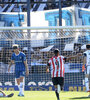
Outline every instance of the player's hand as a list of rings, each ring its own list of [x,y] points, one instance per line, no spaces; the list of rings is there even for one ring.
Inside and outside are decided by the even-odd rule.
[[[26,76],[28,76],[29,75],[29,71],[27,70],[26,72]]]
[[[82,68],[82,72],[86,71],[85,70],[85,66],[83,64]]]
[[[47,74],[49,71],[49,69],[46,69]]]
[[[82,53],[79,53],[76,55],[81,56],[82,56]]]

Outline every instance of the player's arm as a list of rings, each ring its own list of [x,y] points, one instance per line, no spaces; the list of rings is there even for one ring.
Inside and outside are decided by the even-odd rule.
[[[3,97],[11,97],[15,94],[14,93],[10,93],[12,94],[6,95],[1,89],[0,91],[3,95]]]
[[[50,72],[49,71],[50,64],[48,63],[47,63],[46,72]]]
[[[3,95],[5,98],[6,95],[1,89],[0,91]]]
[[[10,72],[10,67],[14,64],[14,60],[11,60],[11,62],[9,64],[8,72]]]
[[[12,54],[10,63],[9,64],[8,72],[10,72],[10,68],[14,63],[14,55]]]
[[[84,54],[83,61],[82,72],[86,71],[85,70],[86,58],[86,54]]]
[[[83,62],[83,66],[85,66],[86,62],[86,57],[84,57]]]
[[[29,71],[27,63],[27,59],[25,62],[24,60],[24,64],[26,69],[26,75],[28,76],[29,75]]]
[[[83,55],[81,54],[83,53],[78,53],[78,54],[74,56],[66,57],[67,60],[75,59],[76,58]]]
[[[27,63],[26,55],[24,53],[22,56],[23,59],[22,59],[24,63],[26,71],[26,75],[28,76],[29,75],[29,71]]]

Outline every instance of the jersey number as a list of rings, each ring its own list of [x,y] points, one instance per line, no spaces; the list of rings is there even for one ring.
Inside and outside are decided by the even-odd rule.
[[[58,68],[59,68],[59,62],[57,60],[55,63]]]

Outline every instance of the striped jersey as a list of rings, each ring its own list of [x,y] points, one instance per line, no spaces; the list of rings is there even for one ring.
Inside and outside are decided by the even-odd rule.
[[[11,60],[14,60],[15,64],[15,71],[25,71],[25,68],[24,61],[26,61],[26,57],[24,53],[23,52],[19,52],[19,54],[17,56],[14,52],[12,55]]]
[[[88,50],[84,52],[84,56],[86,56],[86,65],[89,66],[90,66],[90,50]]]
[[[51,69],[51,76],[54,77],[64,77],[64,57],[62,56],[55,56],[51,58],[50,58],[49,62]]]

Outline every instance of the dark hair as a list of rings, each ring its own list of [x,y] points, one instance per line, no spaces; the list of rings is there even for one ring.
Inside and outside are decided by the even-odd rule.
[[[88,49],[90,49],[90,44],[87,44],[86,47]]]
[[[59,49],[55,49],[54,52],[54,54],[57,54],[59,51]]]
[[[19,47],[17,44],[13,45],[12,49],[13,48],[14,49],[18,49]]]

